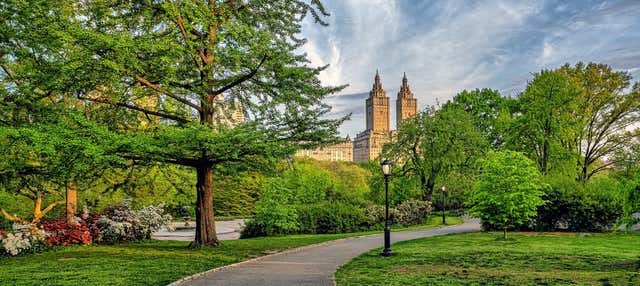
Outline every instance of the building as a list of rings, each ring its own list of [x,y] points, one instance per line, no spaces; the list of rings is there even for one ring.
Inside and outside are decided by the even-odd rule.
[[[413,95],[409,87],[407,78],[405,73],[402,80],[402,85],[397,95],[396,104],[396,130],[399,129],[403,121],[404,120],[417,114],[417,99]]]
[[[216,112],[214,118],[214,124],[221,124],[232,128],[238,126],[244,122],[244,118],[243,107],[241,103],[230,99],[226,99],[221,93],[214,98],[213,107]]]
[[[389,104],[390,100],[382,86],[379,73],[376,71],[373,86],[366,101],[366,129],[358,134],[354,140],[353,147],[353,161],[358,162],[365,162],[376,159],[382,151],[384,144],[390,142],[394,131],[390,130],[390,106]],[[409,88],[408,81],[405,74],[404,74],[400,90],[397,95],[396,104],[396,129],[400,126],[403,121],[417,113],[417,100]]]
[[[310,157],[318,160],[335,161],[345,161],[366,162],[376,159],[382,151],[383,146],[390,141],[395,132],[394,130],[390,130],[390,100],[382,86],[379,73],[376,71],[373,86],[365,105],[366,129],[358,134],[353,142],[347,137],[345,142],[335,145],[323,147],[312,150],[300,150],[295,155],[299,157]],[[397,95],[396,104],[396,130],[400,126],[403,121],[413,116],[417,113],[417,100],[414,96],[409,87],[406,74],[404,74],[401,87]]]
[[[295,157],[309,157],[317,160],[328,161],[353,161],[353,143],[348,136],[344,142],[334,145],[324,147],[320,147],[315,149],[309,150],[300,150],[296,153]]]

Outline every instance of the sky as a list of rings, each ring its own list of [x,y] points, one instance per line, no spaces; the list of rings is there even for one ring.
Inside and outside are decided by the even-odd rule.
[[[382,84],[391,100],[391,127],[395,127],[395,99],[401,83],[402,75],[406,72],[411,89],[418,100],[420,111],[427,106],[445,102],[464,89],[487,88],[497,89],[505,96],[513,96],[522,91],[535,72],[559,67],[565,63],[596,62],[608,64],[615,69],[629,72],[637,82],[640,78],[640,0],[600,1],[581,0],[569,1],[506,1],[490,0],[485,1],[353,0],[324,0],[324,4],[331,15],[328,19],[329,27],[321,26],[306,18],[303,27],[303,35],[308,41],[302,49],[314,66],[330,65],[319,76],[324,85],[350,85],[341,92],[327,98],[325,102],[332,106],[332,118],[352,113],[351,119],[340,127],[341,136],[354,136],[365,129],[365,101],[372,86],[376,69],[380,72]]]

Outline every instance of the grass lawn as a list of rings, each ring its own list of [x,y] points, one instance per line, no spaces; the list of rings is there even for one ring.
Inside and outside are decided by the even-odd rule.
[[[475,234],[452,235],[426,238],[394,244],[393,249],[395,255],[387,259],[379,257],[379,249],[367,253],[355,259],[342,267],[335,276],[339,286],[356,285],[640,285],[640,233],[612,235],[603,234],[584,237],[574,234],[514,234],[510,236],[516,240],[501,241],[496,239],[502,233],[473,233]]]
[[[296,235],[277,237],[268,237],[228,241],[218,248],[193,249],[187,248],[188,242],[170,241],[155,241],[108,246],[72,246],[49,252],[15,257],[0,257],[0,285],[164,285],[186,276],[211,269],[286,249],[342,238],[377,233],[381,231],[355,233],[322,235]],[[434,216],[424,225],[409,228],[416,229],[442,226],[439,218]],[[448,223],[455,224],[463,222],[460,218],[450,217]]]

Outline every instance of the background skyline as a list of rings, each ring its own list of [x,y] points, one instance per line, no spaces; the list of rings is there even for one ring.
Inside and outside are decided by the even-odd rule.
[[[331,116],[339,116],[352,113],[351,119],[340,127],[341,136],[353,136],[365,129],[364,106],[377,68],[380,72],[382,85],[393,102],[391,108],[391,127],[395,130],[395,98],[401,84],[402,74],[406,72],[412,90],[418,101],[420,111],[427,106],[445,102],[464,89],[487,88],[498,89],[504,97],[517,95],[532,77],[532,73],[548,68],[556,68],[565,63],[574,64],[579,61],[610,64],[614,69],[628,71],[637,82],[640,76],[640,1],[630,0],[606,1],[433,1],[345,0],[331,0],[323,2],[330,14],[328,28],[318,25],[307,19],[303,27],[303,36],[309,40],[303,48],[314,66],[329,64],[329,68],[320,74],[320,78],[325,85],[350,84],[343,92],[325,99],[333,108]]]

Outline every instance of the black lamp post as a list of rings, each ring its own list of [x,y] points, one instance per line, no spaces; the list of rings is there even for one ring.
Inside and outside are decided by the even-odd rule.
[[[392,163],[388,160],[384,160],[381,164],[383,175],[384,173],[385,185],[385,217],[384,240],[384,249],[380,256],[387,257],[391,255],[390,242],[390,233],[389,210],[388,187],[388,179],[391,174],[392,168]]]
[[[446,208],[446,189],[445,185],[442,185],[441,190],[443,195],[442,208],[442,223],[443,225],[446,224],[446,218],[445,214]]]

